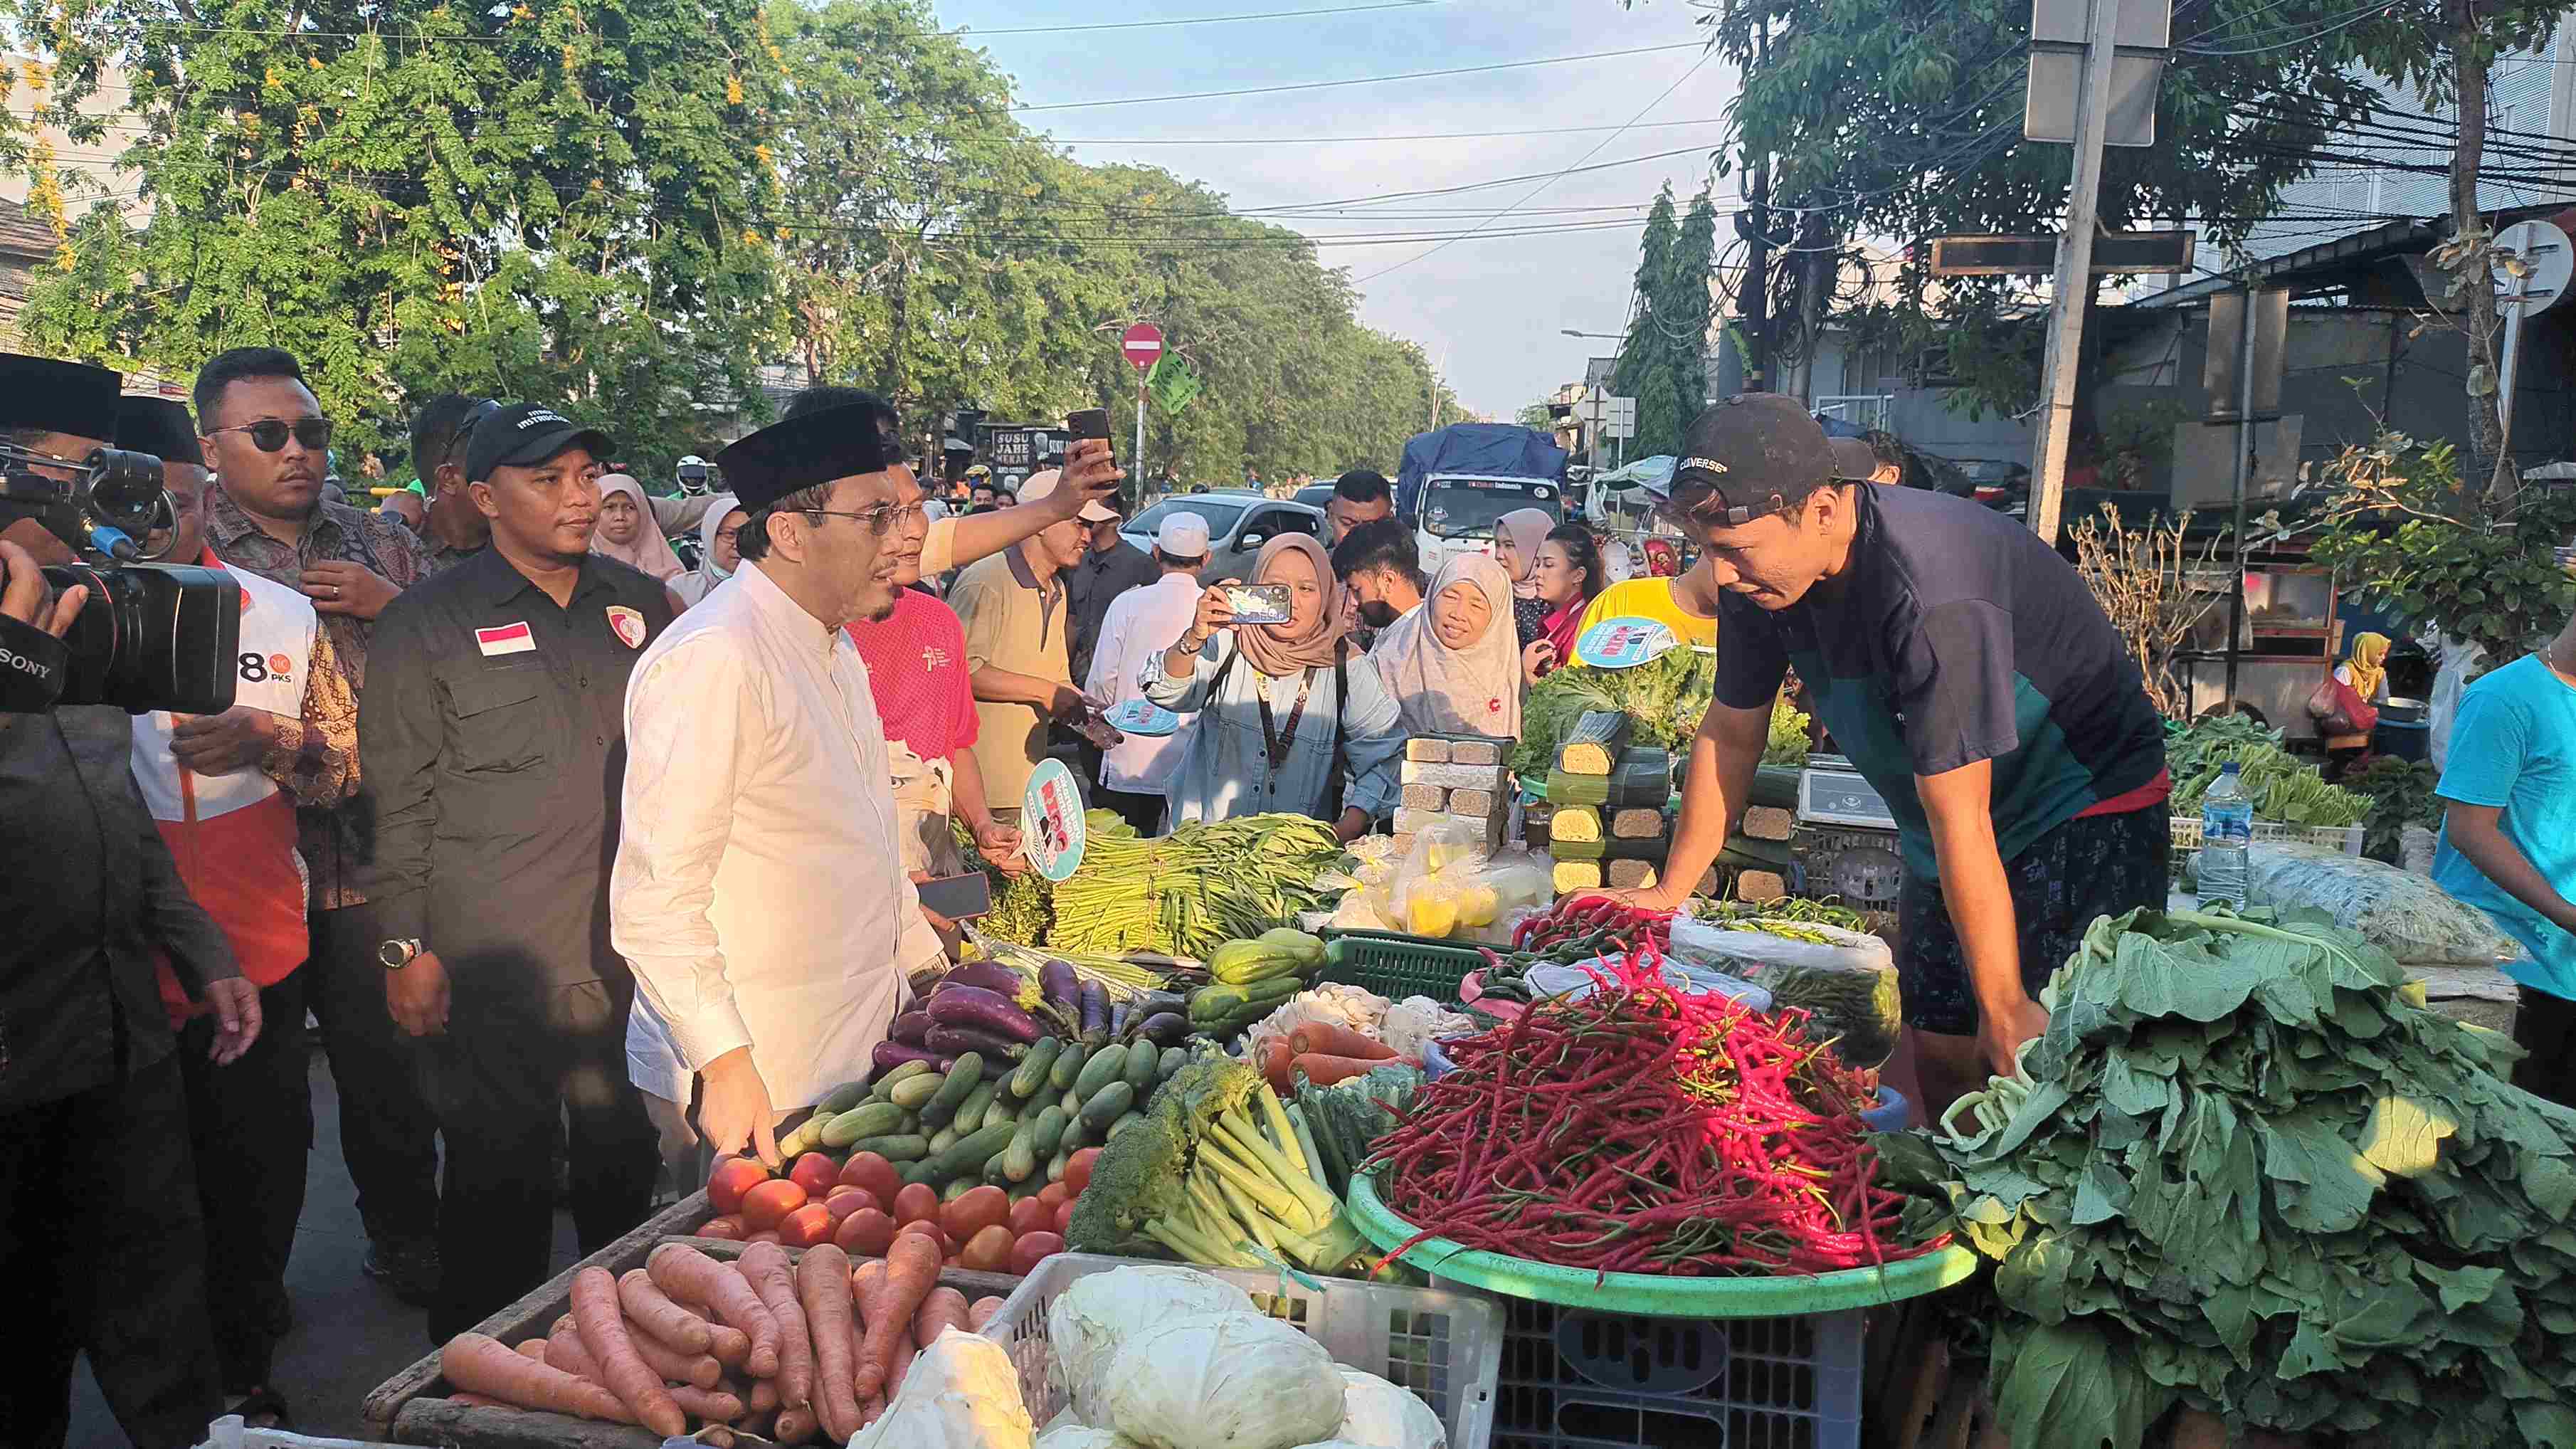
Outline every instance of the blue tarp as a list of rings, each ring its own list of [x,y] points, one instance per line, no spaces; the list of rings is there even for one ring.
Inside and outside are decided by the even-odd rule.
[[[1397,480],[1398,515],[1410,518],[1424,480],[1432,473],[1462,473],[1561,481],[1569,455],[1546,434],[1511,424],[1461,423],[1413,436],[1404,447]]]

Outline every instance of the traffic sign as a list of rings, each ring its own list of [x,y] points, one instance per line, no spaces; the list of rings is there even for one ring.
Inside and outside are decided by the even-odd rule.
[[[1149,368],[1163,356],[1164,336],[1159,327],[1149,322],[1139,322],[1128,327],[1122,335],[1122,351],[1127,360],[1140,370]]]
[[[2055,269],[2061,236],[2053,234],[2028,236],[1994,235],[1938,237],[1932,240],[1931,273],[1940,276],[2047,274]],[[2197,233],[2190,231],[2158,231],[2154,232],[2097,232],[2087,270],[2096,275],[2129,272],[2178,272],[2192,269]]]

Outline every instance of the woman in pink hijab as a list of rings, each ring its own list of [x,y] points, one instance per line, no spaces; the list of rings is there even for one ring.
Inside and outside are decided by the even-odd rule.
[[[647,498],[635,478],[624,474],[606,474],[599,481],[601,510],[590,548],[594,554],[617,559],[667,584],[687,571],[660,531]]]
[[[1526,508],[1505,513],[1496,521],[1493,551],[1494,560],[1502,566],[1512,585],[1515,633],[1518,645],[1524,649],[1544,635],[1549,605],[1540,599],[1535,574],[1539,550],[1555,522],[1542,509]]]

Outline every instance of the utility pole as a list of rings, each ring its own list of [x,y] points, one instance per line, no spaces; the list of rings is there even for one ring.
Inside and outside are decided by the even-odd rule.
[[[2058,540],[2085,311],[2095,285],[2091,272],[2091,252],[2097,224],[2097,203],[2110,104],[2114,50],[2121,0],[2090,0],[2090,18],[2077,104],[2075,150],[2067,213],[2052,290],[2052,314],[2046,358],[2030,524],[2042,540],[2054,547]]]
[[[1744,391],[1753,392],[1768,391],[1769,337],[1769,182],[1766,155],[1753,159],[1749,167],[1747,210],[1739,220],[1748,249],[1745,274],[1739,286],[1738,306],[1745,319],[1744,336],[1747,352],[1744,368]],[[1754,40],[1755,66],[1767,63],[1767,17],[1757,20]]]

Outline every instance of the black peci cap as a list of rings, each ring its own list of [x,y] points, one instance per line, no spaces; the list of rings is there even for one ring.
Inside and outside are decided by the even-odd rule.
[[[503,406],[476,422],[466,448],[466,481],[489,482],[493,471],[500,467],[530,467],[540,465],[579,444],[605,464],[615,443],[604,431],[579,425],[549,407],[529,402]]]
[[[119,430],[121,378],[115,371],[81,363],[13,354],[0,354],[0,427],[43,429],[106,442],[115,438]]]
[[[203,466],[203,454],[187,405],[179,400],[154,396],[126,395],[119,399],[119,423],[112,442],[116,448],[147,453],[160,457],[163,461]]]
[[[1799,400],[1776,393],[1737,394],[1707,408],[1690,426],[1665,495],[1720,527],[1737,526],[1776,511],[1775,497],[1795,500],[1842,473],[1823,431]]]
[[[901,445],[885,439],[878,426],[877,409],[863,403],[822,409],[782,420],[734,442],[714,459],[743,508],[754,511],[772,506],[785,496],[843,478],[880,472],[903,461]]]

